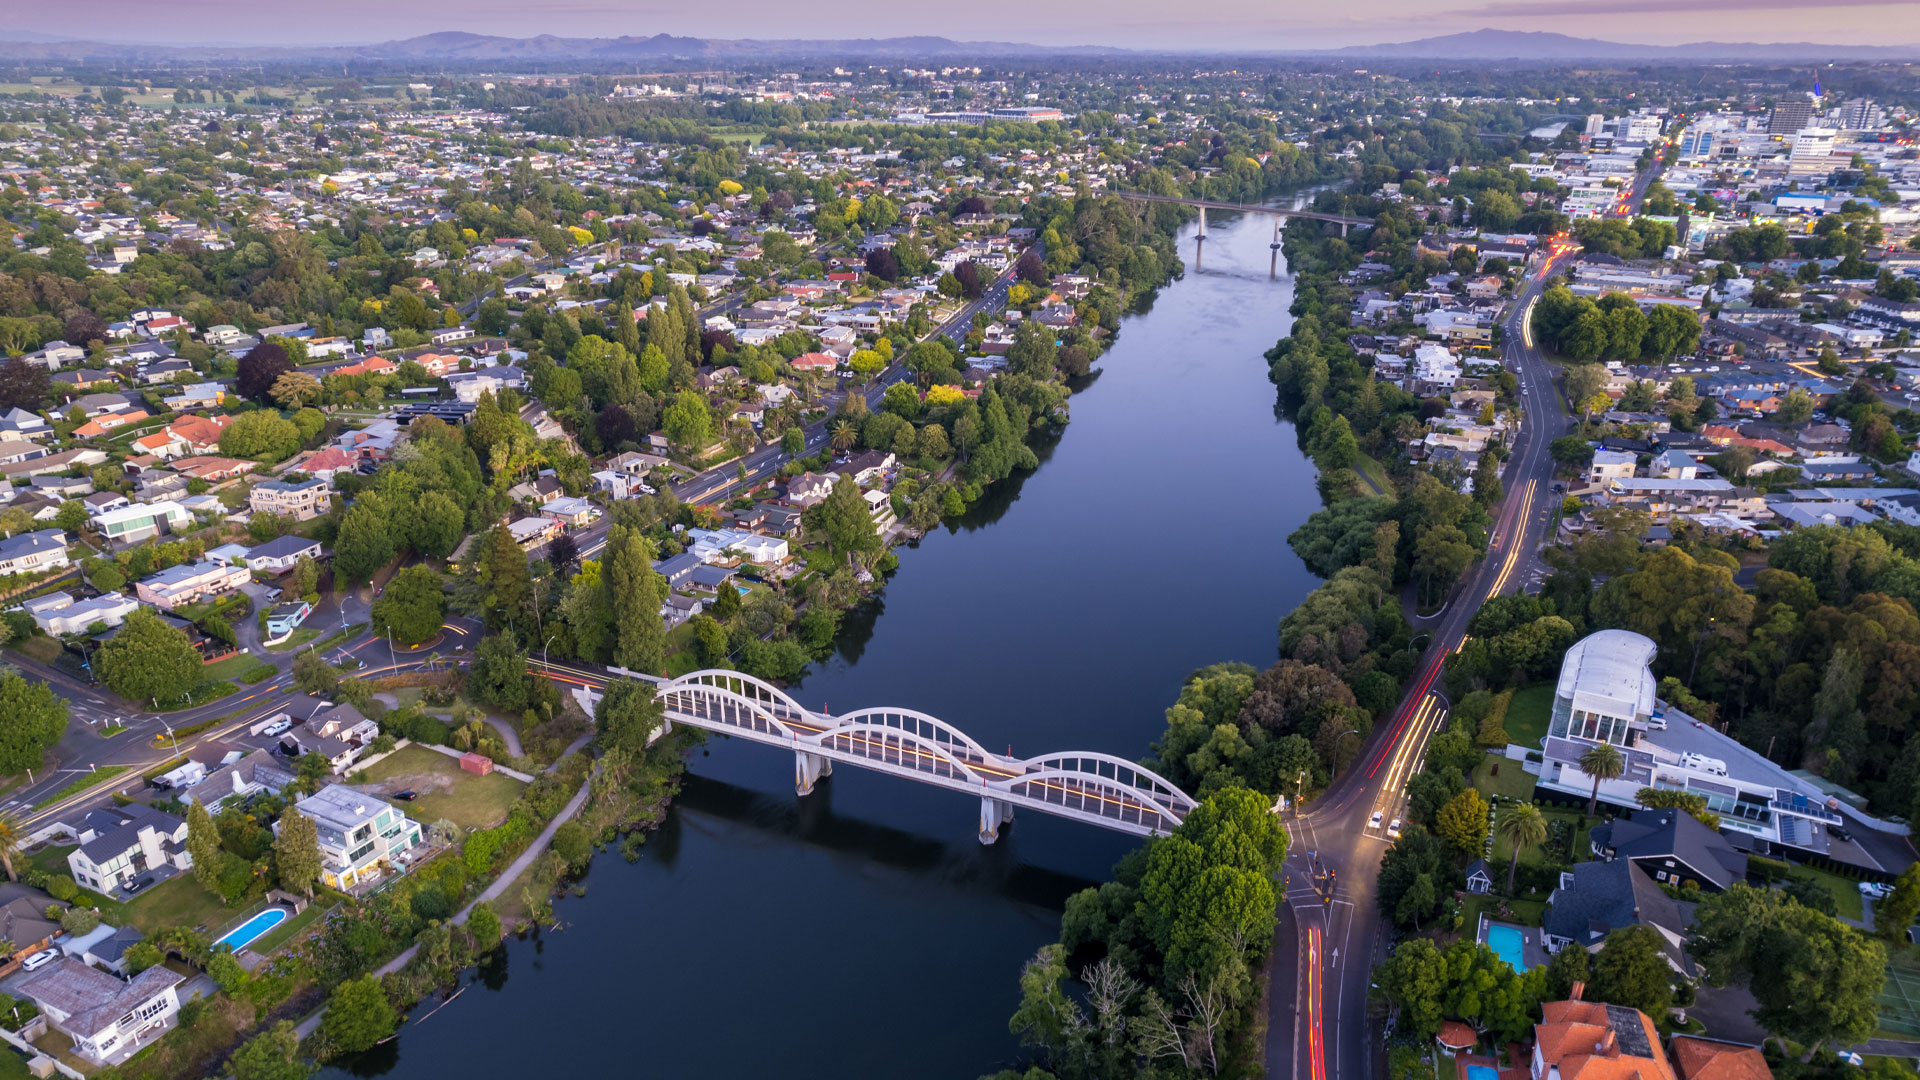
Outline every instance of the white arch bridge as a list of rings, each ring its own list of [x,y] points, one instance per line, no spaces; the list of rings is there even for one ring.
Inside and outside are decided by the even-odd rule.
[[[1144,837],[1168,834],[1196,806],[1195,800],[1153,771],[1121,758],[1096,752],[1072,751],[1019,759],[990,752],[959,729],[935,717],[909,709],[885,707],[865,709],[836,716],[813,712],[770,684],[734,670],[701,670],[670,681],[615,669],[618,674],[654,683],[669,725],[682,724],[792,751],[795,756],[795,787],[802,796],[810,793],[816,782],[842,763],[979,797],[979,840],[990,845],[1016,809],[1023,808]]]

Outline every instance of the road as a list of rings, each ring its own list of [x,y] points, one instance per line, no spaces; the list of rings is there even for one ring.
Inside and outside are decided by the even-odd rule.
[[[1375,728],[1359,759],[1306,812],[1287,821],[1291,843],[1284,873],[1284,901],[1274,949],[1267,1054],[1269,1076],[1301,1080],[1373,1076],[1368,1000],[1370,967],[1385,957],[1383,925],[1376,908],[1375,887],[1380,859],[1389,843],[1386,827],[1406,813],[1405,786],[1420,765],[1428,740],[1445,721],[1449,705],[1438,679],[1445,658],[1464,643],[1467,623],[1485,599],[1519,589],[1542,572],[1538,554],[1556,521],[1549,443],[1568,429],[1552,374],[1526,323],[1546,281],[1565,254],[1557,253],[1533,273],[1504,318],[1504,361],[1518,376],[1524,423],[1502,477],[1505,490],[1485,559],[1460,581],[1448,605],[1431,618],[1415,620],[1416,633],[1432,634],[1422,662],[1401,707]]]

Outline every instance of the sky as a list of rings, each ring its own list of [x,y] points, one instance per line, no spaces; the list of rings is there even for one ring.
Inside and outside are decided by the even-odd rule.
[[[1058,0],[1041,6],[1022,0],[887,4],[866,0],[732,0],[721,6],[642,0],[333,0],[318,5],[278,0],[67,0],[32,11],[19,7],[6,21],[17,29],[97,40],[213,44],[381,41],[446,30],[517,36],[609,37],[663,33],[714,38],[879,37],[922,34],[979,40],[1197,50],[1316,48],[1401,41],[1487,27],[1656,44],[1702,41],[1817,42],[1841,44],[1920,44],[1920,0],[1345,0],[1212,0],[1189,9],[1159,0]]]

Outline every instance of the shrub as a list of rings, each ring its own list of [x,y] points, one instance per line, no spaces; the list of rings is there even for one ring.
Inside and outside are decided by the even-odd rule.
[[[48,879],[45,886],[47,892],[56,899],[66,902],[72,902],[79,894],[80,890],[74,879],[68,874],[58,874]]]

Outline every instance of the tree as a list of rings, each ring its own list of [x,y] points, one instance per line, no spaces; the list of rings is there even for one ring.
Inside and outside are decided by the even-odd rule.
[[[474,905],[469,913],[466,925],[469,934],[473,937],[476,953],[484,954],[497,948],[503,937],[502,923],[491,903],[482,902]]]
[[[1648,787],[1640,789],[1635,793],[1635,803],[1647,809],[1679,809],[1685,811],[1708,827],[1717,831],[1720,827],[1721,819],[1718,815],[1707,809],[1708,803],[1705,795],[1672,789],[1660,789]]]
[[[880,540],[867,504],[857,484],[849,477],[842,477],[824,500],[804,512],[803,521],[806,528],[826,537],[831,551],[836,555],[852,560],[855,556],[878,551]]]
[[[219,443],[222,454],[268,462],[277,462],[290,456],[299,449],[302,441],[298,427],[272,410],[256,410],[236,416],[221,433]]]
[[[1415,937],[1403,943],[1380,969],[1378,981],[1383,992],[1400,1011],[1400,1027],[1423,1041],[1436,1035],[1447,1016],[1444,1011],[1449,979],[1448,964],[1440,951],[1429,938]]]
[[[9,669],[0,669],[0,716],[6,719],[0,726],[0,775],[13,775],[41,765],[45,750],[59,741],[69,722],[69,706],[65,699],[56,695],[48,682],[30,682],[17,672]],[[0,840],[0,862],[7,858],[4,840]]]
[[[318,843],[317,827],[312,819],[301,813],[289,811],[282,815],[273,847],[280,881],[283,888],[300,892],[311,899],[321,876],[322,858]]]
[[[201,658],[184,632],[164,623],[154,611],[143,608],[131,612],[117,635],[97,651],[96,664],[101,678],[115,693],[134,702],[177,701],[202,680]]]
[[[342,519],[334,550],[334,570],[337,580],[335,588],[355,586],[367,582],[395,556],[395,545],[387,516],[364,498],[349,508]]]
[[[145,970],[163,963],[166,956],[159,947],[150,941],[143,940],[135,943],[127,949],[124,955],[131,975],[136,975]]]
[[[389,634],[396,645],[417,645],[430,639],[440,630],[443,620],[445,596],[439,575],[429,566],[415,565],[402,569],[390,581],[381,597],[374,601],[371,611],[371,624],[376,634]]]
[[[0,364],[0,409],[22,408],[32,410],[48,397],[51,379],[49,370],[15,356]]]
[[[1658,1023],[1664,1019],[1673,1002],[1673,970],[1667,961],[1661,932],[1648,925],[1634,925],[1610,933],[1592,962],[1590,995],[1593,1000],[1636,1008]]]
[[[86,505],[78,500],[69,500],[62,503],[54,519],[54,525],[65,532],[77,532],[85,526],[89,517]]]
[[[312,375],[304,372],[290,371],[278,377],[270,390],[270,395],[282,408],[297,410],[320,397],[321,383]]]
[[[193,861],[193,872],[197,881],[210,892],[218,894],[218,881],[223,850],[218,829],[206,807],[197,801],[189,806],[187,818],[189,830],[187,846]]]
[[[781,452],[789,459],[798,459],[805,451],[806,442],[804,430],[797,426],[792,426],[782,432],[780,442]]]
[[[236,388],[242,396],[262,404],[270,403],[274,385],[282,375],[294,370],[294,366],[281,344],[268,340],[256,345],[238,361]]]
[[[27,840],[27,833],[17,814],[10,812],[0,813],[0,866],[4,866],[5,871],[10,881],[18,881],[14,860],[18,857]]]
[[[302,651],[295,656],[293,667],[293,682],[301,691],[322,696],[331,696],[339,687],[339,673],[314,650],[308,649]]]
[[[1544,842],[1548,835],[1547,822],[1536,806],[1529,804],[1519,804],[1499,819],[1497,830],[1500,837],[1512,846],[1507,889],[1508,894],[1514,893],[1518,859],[1523,849],[1536,846]]]
[[[1907,940],[1907,932],[1920,912],[1920,862],[1908,866],[1896,880],[1892,893],[1886,899],[1874,902],[1875,933],[1891,942],[1900,943]]]
[[[830,443],[836,451],[844,452],[852,448],[859,438],[859,429],[848,419],[839,419],[833,423],[830,436]]]
[[[299,1037],[291,1020],[281,1020],[272,1027],[249,1040],[234,1053],[228,1062],[235,1080],[307,1080],[315,1070],[300,1056]]]
[[[331,994],[317,1034],[330,1056],[365,1051],[397,1031],[399,1018],[377,976],[368,974],[339,984]]]
[[[1596,812],[1598,790],[1601,782],[1616,779],[1625,773],[1626,762],[1618,748],[1608,743],[1599,743],[1591,747],[1582,754],[1579,760],[1580,769],[1594,780],[1586,815],[1593,816]]]
[[[662,427],[671,442],[684,450],[692,450],[704,447],[713,439],[714,419],[706,399],[697,392],[687,390],[679,393],[672,404],[667,408],[662,420]]]
[[[1796,386],[1790,390],[1776,411],[1776,419],[1783,424],[1795,425],[1805,422],[1811,418],[1814,410],[1814,400],[1805,388]]]
[[[666,657],[666,633],[660,608],[668,596],[666,581],[652,566],[652,544],[636,529],[614,524],[608,531],[601,572],[615,629],[614,660],[620,667],[655,674]]]
[[[456,549],[466,530],[465,512],[453,496],[441,491],[431,490],[420,494],[410,508],[405,534],[407,546],[416,554],[429,558],[444,559]]]
[[[1488,832],[1488,803],[1476,789],[1467,788],[1446,803],[1436,817],[1435,832],[1464,853],[1476,853],[1483,845]]]
[[[1722,893],[1707,898],[1697,908],[1688,947],[1711,985],[1722,986],[1741,980],[1748,983],[1759,1006],[1751,1013],[1772,1035],[1816,1048],[1827,1040],[1843,1046],[1858,1043],[1870,1035],[1878,1023],[1877,999],[1883,987],[1886,965],[1886,947],[1830,916],[1799,904],[1775,891],[1735,883]]]
[[[469,669],[469,685],[475,697],[513,712],[518,712],[526,708],[530,701],[526,657],[512,638],[502,634],[491,634],[481,640]]]
[[[610,683],[595,711],[595,722],[600,744],[603,749],[616,749],[632,754],[642,753],[658,728],[665,722],[664,709],[650,685],[627,679],[619,679]]]

